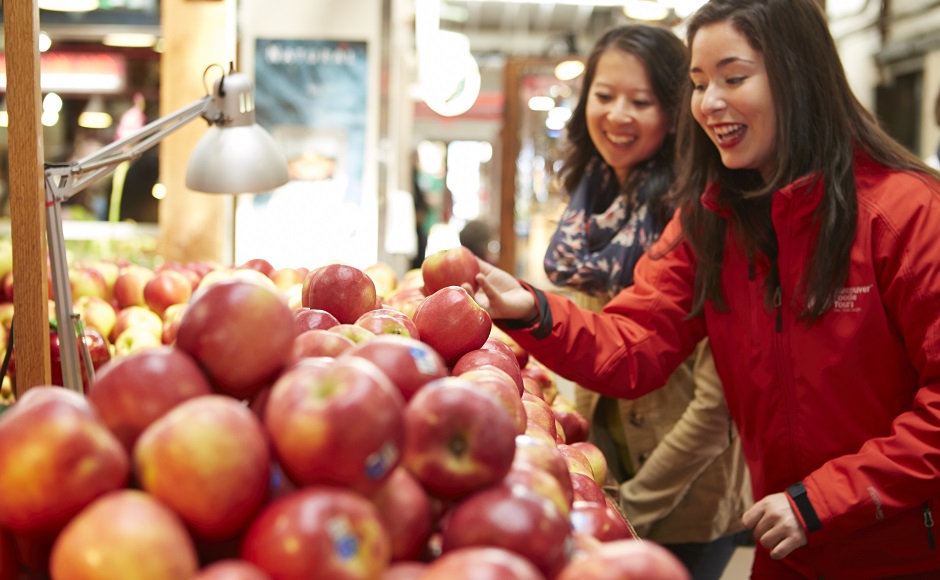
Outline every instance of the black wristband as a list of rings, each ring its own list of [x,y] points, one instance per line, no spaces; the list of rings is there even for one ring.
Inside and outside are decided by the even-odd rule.
[[[802,482],[798,482],[786,488],[786,492],[793,500],[806,526],[808,532],[813,532],[821,529],[821,522],[808,497],[806,488]]]

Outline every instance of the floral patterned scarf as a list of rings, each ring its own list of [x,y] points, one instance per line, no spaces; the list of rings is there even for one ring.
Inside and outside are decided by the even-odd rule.
[[[567,287],[598,297],[610,298],[623,288],[632,284],[634,265],[658,237],[660,232],[649,210],[647,184],[649,175],[645,171],[629,182],[635,187],[634,196],[625,195],[614,173],[606,163],[596,159],[589,164],[584,176],[573,194],[548,247],[544,260],[544,266],[547,276],[556,286]],[[594,214],[595,199],[612,199],[608,208],[601,213]]]

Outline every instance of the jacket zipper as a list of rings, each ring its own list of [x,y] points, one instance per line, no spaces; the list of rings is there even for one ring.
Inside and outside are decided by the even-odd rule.
[[[776,333],[782,333],[782,290],[778,282],[774,291],[773,301],[775,309],[776,323]]]
[[[934,523],[929,501],[924,503],[924,524],[927,530],[928,542],[930,550],[935,550],[936,547],[934,535],[933,531]]]

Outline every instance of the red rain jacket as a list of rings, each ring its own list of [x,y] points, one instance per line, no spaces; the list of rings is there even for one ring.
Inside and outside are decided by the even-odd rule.
[[[748,259],[730,235],[726,241],[721,281],[728,308],[720,313],[709,302],[703,316],[688,319],[696,262],[684,241],[660,258],[644,257],[636,267],[635,284],[612,299],[600,315],[576,309],[568,300],[534,290],[543,316],[535,328],[511,331],[510,335],[546,365],[609,396],[633,398],[659,387],[702,338],[709,337],[730,410],[740,433],[756,500],[802,481],[822,528],[808,534],[809,544],[794,551],[784,563],[806,577],[859,578],[894,576],[940,570],[940,550],[935,546],[931,521],[940,501],[940,187],[925,177],[892,171],[859,154],[856,158],[858,221],[848,279],[833,308],[811,326],[796,318],[802,303],[796,292],[814,241],[813,215],[823,193],[819,179],[804,178],[773,194],[772,217],[779,244],[780,307],[768,310],[764,300],[768,266],[759,264],[750,271]],[[680,234],[680,224],[673,218],[650,255],[662,254]],[[756,568],[780,566],[759,549]],[[715,189],[705,192],[702,202],[717,212]]]

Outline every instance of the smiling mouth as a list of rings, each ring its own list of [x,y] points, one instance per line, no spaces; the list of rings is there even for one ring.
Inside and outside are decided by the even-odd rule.
[[[607,139],[615,145],[628,145],[636,141],[637,139],[636,135],[626,136],[620,136],[611,134],[607,134]]]
[[[746,130],[746,125],[742,124],[728,124],[713,128],[714,133],[719,144],[731,144],[742,138]]]

